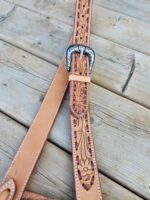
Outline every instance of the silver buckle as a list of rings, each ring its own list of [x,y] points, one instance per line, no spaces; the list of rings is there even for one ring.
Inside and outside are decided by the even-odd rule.
[[[66,53],[66,66],[67,72],[70,72],[71,70],[72,54],[75,53],[79,53],[80,55],[80,59],[82,59],[83,55],[87,55],[89,59],[89,65],[90,73],[92,72],[93,64],[94,66],[95,57],[95,53],[93,49],[87,46],[82,45],[78,45],[76,44],[74,45],[70,45],[67,50]]]

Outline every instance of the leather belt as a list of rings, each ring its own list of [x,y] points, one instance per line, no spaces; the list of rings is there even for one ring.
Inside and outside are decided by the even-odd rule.
[[[68,75],[65,68],[65,58],[63,58],[60,64],[53,81],[49,89],[39,110],[31,126],[20,147],[14,159],[13,160],[11,165],[7,172],[0,189],[0,200],[19,200],[22,196],[28,181],[30,177],[36,163],[39,157],[43,147],[47,139],[50,129],[51,129],[56,116],[68,85]],[[23,199],[32,200],[37,200],[33,196],[28,194],[32,194],[31,193],[25,193],[24,196],[25,197],[28,195],[28,198]],[[4,193],[7,194],[8,198],[1,198]],[[42,200],[40,197],[39,200]]]
[[[70,73],[70,113],[72,136],[73,161],[74,165],[74,173],[76,192],[76,200],[88,200],[86,199],[94,200],[98,200],[102,199],[101,193],[98,173],[96,161],[95,157],[93,140],[91,130],[89,110],[89,86],[90,80],[89,75],[91,72],[94,61],[95,55],[93,50],[89,46],[91,17],[92,5],[92,0],[77,0],[76,9],[75,27],[74,28],[73,45],[70,46],[67,51],[67,69]]]
[[[91,130],[89,110],[89,87],[90,79],[89,75],[93,66],[95,55],[93,50],[89,47],[90,28],[92,5],[92,0],[77,0],[76,7],[76,12],[74,33],[72,41],[74,43],[67,49],[66,58],[62,59],[53,81],[35,118],[15,157],[0,187],[0,200],[20,200],[21,198],[31,200],[50,200],[50,198],[44,197],[33,193],[25,192],[24,191],[35,165],[39,157],[59,109],[61,103],[68,85],[68,75],[66,72],[65,67],[67,64],[67,69],[70,73],[69,77],[70,89],[70,116],[72,135],[72,144],[73,154],[74,172],[76,192],[76,200],[100,200],[102,199],[100,186],[97,167],[95,156],[94,147]]]

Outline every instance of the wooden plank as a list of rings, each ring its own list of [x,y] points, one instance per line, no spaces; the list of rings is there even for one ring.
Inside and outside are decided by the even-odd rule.
[[[119,12],[130,16],[145,21],[149,23],[150,21],[150,11],[149,13],[150,6],[150,2],[147,0],[137,0],[139,1],[133,0],[112,0],[114,1],[106,0],[94,0],[95,4],[102,6],[109,9],[114,10]]]
[[[94,0],[94,4],[100,6],[116,11],[123,14],[128,15],[147,22],[149,23],[150,21],[150,11],[149,13],[150,4],[148,0],[138,0],[140,1],[132,0],[112,0],[114,1],[106,0]],[[59,15],[60,12],[62,12],[61,7],[64,6],[62,1],[52,0],[47,1],[42,1],[32,0],[28,2],[26,1],[19,0],[15,0],[15,3],[19,5],[37,10],[46,10],[48,14],[49,12],[49,11],[55,15],[53,16]],[[75,1],[68,1],[66,2],[73,10],[75,2]],[[70,12],[68,9],[67,12]],[[10,0],[9,0],[10,2],[12,1]]]
[[[112,41],[130,48],[139,51],[148,55],[150,55],[150,48],[148,44],[149,44],[150,40],[150,24],[145,22],[117,12],[111,10],[100,6],[94,5],[93,10],[93,21],[92,32],[97,35],[105,38]],[[55,2],[57,1],[49,1],[51,2],[44,1],[32,0],[30,4],[29,4],[25,1],[18,0],[20,5],[22,5],[28,9],[38,10],[42,13],[44,13],[48,16],[58,19],[67,23],[68,24],[73,25],[74,22],[75,2],[76,1],[72,0],[66,3],[62,0]],[[26,2],[27,3],[22,3],[22,2]],[[132,28],[135,27],[137,28]]]
[[[1,42],[0,45],[0,74],[2,75],[0,79],[1,93],[0,104],[1,110],[11,115],[11,113],[16,113],[13,117],[20,120],[20,122],[24,123],[29,125],[31,122],[31,118],[33,119],[33,117],[38,110],[33,108],[35,102],[40,105],[47,90],[53,78],[57,68],[49,63],[43,61],[38,58],[16,48],[11,48],[8,44]],[[33,111],[32,115],[30,119],[26,119],[25,115],[28,116],[29,109]],[[30,102],[26,104],[25,99],[27,98],[26,93],[31,97]],[[16,105],[21,105],[20,110],[16,109]]]
[[[92,77],[93,82],[126,97],[147,107],[150,107],[150,89],[149,85],[150,75],[150,57],[133,50],[124,47],[112,42],[96,36],[92,35],[91,42],[91,46],[95,49],[96,53],[96,61],[95,66]],[[53,63],[58,64],[61,58],[65,51],[70,37],[73,29],[69,26],[51,18],[49,19],[45,16],[34,13],[22,8],[16,8],[8,19],[0,23],[1,30],[0,34],[0,38],[16,45],[32,53]],[[135,69],[132,77],[124,93],[122,93],[122,88],[123,88],[128,77],[133,63],[135,57],[135,64],[134,62]],[[1,0],[1,7],[4,6],[3,12],[9,11],[12,7],[12,5]],[[61,18],[63,18],[71,19],[65,15],[67,12],[64,7]],[[60,7],[55,6],[50,13],[58,12]],[[43,13],[45,7],[43,5]]]
[[[127,187],[148,198],[150,194],[149,186],[150,180],[150,171],[149,167],[150,163],[149,151],[150,143],[150,129],[149,125],[150,117],[150,111],[147,109],[124,98],[110,92],[97,86],[92,84],[91,93],[92,119],[93,129],[96,147],[99,169]],[[48,87],[56,70],[55,66],[51,65],[47,62],[3,42],[1,42],[1,57],[0,59],[2,63],[0,66],[0,91],[1,95],[0,102],[0,110],[1,110],[29,127],[42,101]],[[57,120],[52,131],[51,140],[65,149],[71,152],[69,119],[68,101],[67,96],[58,116]],[[61,128],[61,135],[60,132],[60,126]]]
[[[71,156],[62,150],[47,141],[44,150],[31,178],[27,188],[32,191],[51,197],[57,197],[63,200],[71,200],[75,199],[74,189],[73,182],[73,177]],[[0,181],[1,181],[5,173],[11,162],[11,161],[27,131],[27,129],[12,120],[4,115],[0,113],[0,163],[1,167],[0,174]],[[139,197],[130,192],[109,179],[101,174],[101,181],[103,193],[103,199],[106,200],[121,200],[119,199],[126,200],[143,200]]]

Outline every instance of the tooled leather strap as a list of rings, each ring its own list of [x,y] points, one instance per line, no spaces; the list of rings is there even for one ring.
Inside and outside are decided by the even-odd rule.
[[[0,200],[20,200],[23,195],[24,199],[31,200],[36,200],[38,196],[35,194],[28,193],[23,194],[28,181],[39,156],[46,141],[50,130],[51,129],[56,116],[68,85],[68,75],[65,68],[65,56],[61,62],[55,76],[53,81],[36,116],[31,126],[20,147],[9,169],[8,170],[3,182],[0,187]],[[40,196],[39,200],[50,200],[49,198],[41,197]],[[26,198],[27,194],[28,194],[28,198]]]
[[[92,135],[91,130],[89,110],[89,81],[87,81],[89,74],[89,61],[87,56],[83,55],[82,59],[80,54],[74,54],[73,56],[70,76],[74,77],[70,80],[70,106],[71,118],[72,140],[73,155],[74,171],[75,182],[76,192],[76,200],[86,200],[88,199],[93,200],[101,200],[102,198],[97,167],[94,148]],[[92,4],[92,0],[77,0],[76,9],[75,27],[74,30],[73,44],[84,45],[84,46],[89,45],[90,29],[91,18]],[[78,80],[80,75],[82,80]],[[84,75],[85,77],[85,82],[84,79]]]
[[[55,118],[64,95],[68,82],[67,75],[65,71],[65,62],[64,58],[60,65],[53,82],[32,125],[29,130],[6,175],[0,188],[0,200],[18,200],[22,197],[26,200],[34,200],[38,199],[43,200],[50,200],[49,198],[40,196],[33,193],[23,192],[36,163],[46,140]],[[74,169],[76,188],[77,200],[85,200],[89,199],[96,200],[101,199],[101,194],[94,151],[93,142],[91,132],[88,105],[88,94],[89,80],[88,61],[85,55],[81,61],[77,55],[73,57],[72,70],[73,77],[70,76],[71,86],[71,98],[70,103],[72,112],[71,116],[73,153],[74,165]],[[74,43],[87,44],[89,43],[90,19],[92,2],[89,0],[80,1],[77,1],[76,26],[74,33]],[[83,25],[80,24],[83,19]],[[83,78],[86,74],[87,78]],[[86,28],[86,34],[84,33]]]

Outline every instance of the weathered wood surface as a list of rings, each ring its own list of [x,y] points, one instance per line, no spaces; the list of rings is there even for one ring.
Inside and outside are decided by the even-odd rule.
[[[149,125],[150,117],[150,111],[147,109],[133,102],[121,97],[93,84],[91,90],[91,97],[93,133],[96,139],[95,142],[98,161],[99,169],[115,180],[116,180],[132,190],[148,198],[150,194],[149,186],[150,180],[150,171],[149,167],[150,163],[149,153],[150,143],[150,129]],[[5,43],[6,42],[1,42],[1,50],[0,79],[1,83],[0,90],[1,95],[0,102],[0,109],[18,121],[29,127],[42,101],[46,91],[53,77],[56,70],[55,66],[30,54]],[[52,131],[51,140],[68,151],[71,151],[69,120],[68,101],[67,96],[63,105],[57,120]],[[61,128],[61,134],[60,131],[60,126]]]
[[[100,87],[101,86],[126,97],[147,107],[150,107],[150,89],[149,85],[150,77],[150,59],[149,55],[150,25],[142,21],[110,10],[106,8],[108,1],[103,6],[103,1],[95,1],[91,45],[96,50],[97,58],[92,78],[92,81],[99,86],[92,84],[91,99],[91,117],[96,148],[99,170],[120,184],[140,195],[148,199],[150,195],[150,158],[149,154],[150,144],[150,111],[147,109],[137,104]],[[36,0],[26,1],[15,0],[19,7],[9,3],[4,0],[0,0],[0,39],[6,42],[0,41],[0,110],[26,126],[29,127],[41,103],[57,69],[56,67],[65,51],[67,44],[72,33],[72,29],[74,12],[74,1],[66,0],[52,1]],[[34,174],[28,187],[32,190],[42,193],[49,196],[61,197],[66,200],[70,199],[74,199],[74,195],[72,181],[72,174],[70,156],[64,151],[50,143],[47,143],[39,165],[36,169]],[[1,114],[0,115],[0,161],[3,168],[0,173],[1,179],[27,130],[27,129]],[[58,146],[71,153],[68,102],[66,97],[51,134],[50,140]],[[106,177],[102,176],[102,184],[104,200],[129,200],[140,200],[137,196],[120,186]],[[129,74],[132,67],[134,68],[134,73],[124,93],[122,91]],[[120,12],[119,3],[117,9],[111,8]],[[9,45],[7,42],[14,45],[20,48]],[[28,53],[18,48],[25,49]],[[141,12],[146,8],[143,6]],[[131,5],[134,0],[129,3]]]
[[[111,10],[114,10],[127,15],[134,17],[147,22],[150,22],[150,14],[149,10],[150,4],[149,0],[137,0],[139,1],[133,0],[112,0],[114,1],[106,0],[94,0],[95,4],[102,6]]]
[[[97,5],[107,8],[111,10],[114,10],[132,17],[148,22],[150,22],[150,15],[149,8],[150,4],[148,0],[137,0],[139,1],[133,0],[112,0],[114,1],[106,0],[94,0],[94,4]],[[41,1],[33,0],[29,1],[15,0],[15,3],[25,7],[27,6],[31,8],[35,8],[36,10],[40,8],[43,9],[43,6],[45,3],[47,11],[48,10],[53,9],[57,4],[61,6],[61,1],[55,0],[44,1],[42,0]],[[55,9],[55,11],[54,16],[58,14]],[[70,1],[65,1],[66,4],[70,3]],[[9,0],[10,2],[12,1],[10,0]],[[50,5],[51,2],[51,7]],[[74,2],[75,4],[75,1]],[[44,8],[45,10],[45,7]]]
[[[30,3],[26,1],[19,1],[20,4],[31,8],[35,6],[42,14],[32,12],[26,9],[16,7],[7,19],[0,24],[1,28],[0,34],[0,38],[14,44],[43,58],[53,63],[58,64],[62,55],[63,55],[72,32],[72,28],[69,24],[73,25],[73,17],[74,9],[70,9],[74,1],[70,1],[65,3],[60,0],[59,2],[53,5],[52,2],[42,1],[38,4],[35,0],[31,0]],[[150,75],[150,57],[131,49],[119,45],[109,40],[112,38],[105,39],[98,36],[92,35],[91,44],[95,50],[97,56],[92,78],[93,82],[126,97],[147,107],[150,107],[150,89],[149,85]],[[127,41],[131,48],[134,48],[134,45],[138,45],[138,49],[142,49],[142,44],[145,50],[149,46],[150,32],[149,34],[150,24],[136,20],[136,29],[132,28],[135,26],[133,22],[135,19],[127,17],[129,21],[123,22],[124,17],[119,23],[120,25],[116,27],[111,24],[117,17],[118,13],[107,10],[102,12],[97,9],[105,9],[100,7],[96,6],[94,8],[95,18],[102,19],[106,16],[108,18],[101,21],[108,22],[107,26],[107,30],[104,28],[105,24],[102,24],[94,20],[92,29],[94,32],[102,30],[107,33],[108,32],[113,33],[119,40],[118,32],[116,35],[115,30],[125,30],[129,29],[134,32],[133,35],[133,41],[128,41],[128,37],[132,38],[128,32],[121,33],[121,37]],[[134,68],[132,77],[125,91],[123,93],[122,90],[128,77],[132,67]],[[4,14],[12,8],[12,4],[7,3],[2,0],[1,3],[5,9],[3,9]],[[52,18],[56,16],[59,20]],[[139,37],[135,39],[134,35]],[[107,16],[108,12],[110,17]],[[121,38],[120,42],[122,42]]]
[[[71,200],[75,199],[73,181],[72,164],[71,160],[71,156],[59,148],[48,142],[47,141],[43,152],[31,178],[27,188],[38,193],[52,197],[57,197],[63,200]],[[0,173],[0,179],[1,181],[10,163],[27,131],[27,129],[12,120],[4,115],[0,113],[0,164],[1,168]],[[103,195],[103,200],[142,200],[142,199],[117,184],[106,177],[102,175],[100,175],[102,185]]]
[[[148,44],[150,40],[150,24],[122,14],[108,9],[100,6],[94,5],[93,10],[93,20],[92,33],[110,40],[119,44],[121,44],[128,47],[144,53],[149,55],[150,53],[150,48]],[[73,0],[67,1],[65,4],[63,0],[55,1],[43,1],[33,0],[33,3],[29,4],[28,4],[26,0],[26,5],[25,7],[29,10],[33,8],[34,9],[38,8],[41,12],[46,14],[53,18],[58,19],[68,24],[72,25],[74,21],[75,1]],[[25,2],[20,0],[20,4],[22,5],[21,1],[22,2]],[[134,30],[133,27],[137,27]],[[72,8],[74,9],[69,9]]]

